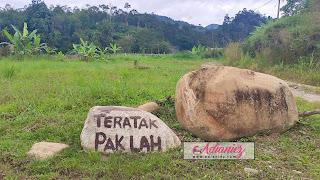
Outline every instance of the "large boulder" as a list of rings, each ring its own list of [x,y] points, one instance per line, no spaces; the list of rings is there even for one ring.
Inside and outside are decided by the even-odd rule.
[[[81,135],[81,144],[84,149],[106,153],[111,153],[116,151],[135,152],[167,151],[170,148],[181,146],[181,141],[169,127],[164,122],[154,115],[148,112],[134,108],[114,106],[96,106],[91,108],[89,112],[83,129]]]
[[[238,68],[221,66],[220,67],[206,68],[191,72],[183,76],[177,84],[175,98],[175,105],[178,122],[184,127],[197,136],[207,141],[224,140],[231,140],[260,133],[265,133],[284,132],[293,126],[298,120],[298,113],[293,96],[286,82],[275,77],[269,75]]]

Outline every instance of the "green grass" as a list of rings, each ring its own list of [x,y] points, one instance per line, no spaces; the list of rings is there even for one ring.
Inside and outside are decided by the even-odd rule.
[[[276,66],[269,68],[263,68],[262,72],[273,75],[279,78],[294,82],[310,85],[316,86],[320,87],[320,64],[319,62],[316,68],[310,68],[300,65],[280,66]]]
[[[284,134],[268,136],[264,135],[244,138],[240,141],[255,141],[256,147],[256,160],[226,161],[219,160],[215,161],[197,161],[183,160],[182,147],[165,152],[133,154],[118,152],[114,154],[103,155],[99,153],[83,151],[80,142],[80,134],[89,109],[93,106],[100,105],[113,105],[134,107],[145,102],[164,98],[170,95],[174,96],[176,84],[180,77],[192,70],[199,69],[206,60],[193,61],[189,59],[183,60],[167,55],[163,57],[146,57],[126,55],[126,56],[114,56],[107,62],[92,62],[88,63],[77,60],[54,61],[42,60],[11,61],[7,59],[0,61],[0,179],[101,179],[209,179],[233,179],[237,178],[244,179],[286,179],[319,178],[319,149],[316,149],[315,139],[319,138],[319,116],[301,119],[296,126]],[[24,155],[33,144],[40,141],[59,142],[69,144],[69,148],[59,155],[44,161],[34,160]],[[160,110],[156,115],[175,131],[180,138],[185,141],[194,141],[195,137],[183,129],[176,121],[173,99],[160,103]],[[314,108],[320,108],[320,104],[310,104],[297,98],[298,110],[310,110]],[[133,69],[133,62],[136,58],[141,66],[146,66],[151,68],[146,70]],[[259,174],[247,174],[242,170],[246,167],[259,170]],[[13,70],[13,75],[7,75],[8,68]],[[298,170],[303,174],[296,174],[291,170]]]

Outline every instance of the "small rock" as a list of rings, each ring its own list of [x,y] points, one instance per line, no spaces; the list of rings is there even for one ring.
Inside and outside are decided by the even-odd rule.
[[[316,147],[316,149],[320,149],[320,139],[315,139]]]
[[[149,112],[155,112],[159,110],[159,105],[157,103],[153,102],[149,102],[144,104],[143,104],[137,107],[137,109],[138,109]]]
[[[82,147],[85,149],[107,153],[112,153],[116,151],[122,151],[134,153],[135,152],[142,152],[165,151],[171,148],[177,147],[181,145],[181,141],[176,135],[164,122],[154,115],[148,112],[133,108],[116,106],[96,106],[91,108],[88,114],[86,121],[80,137]]]
[[[295,170],[293,170],[291,171],[297,174],[302,174],[302,172]]]
[[[249,168],[244,168],[244,170],[245,172],[257,174],[259,171],[255,169]]]
[[[61,153],[65,148],[69,147],[69,145],[60,143],[44,142],[38,142],[40,143],[35,143],[31,148],[26,154],[29,156],[33,156],[38,159],[44,160],[45,159],[53,156],[53,155]]]

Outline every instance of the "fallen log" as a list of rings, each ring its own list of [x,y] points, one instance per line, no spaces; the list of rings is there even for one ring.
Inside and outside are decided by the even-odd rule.
[[[156,100],[156,104],[157,103],[169,100],[171,99],[171,95],[167,96],[166,98],[162,99],[160,99]]]
[[[316,114],[320,114],[320,110],[319,109],[315,109],[317,110],[302,112],[303,113],[299,113],[299,117],[306,117],[311,116]]]
[[[139,69],[143,69],[141,70],[145,69],[149,69],[149,67],[139,66],[137,64],[138,61],[136,60],[134,60],[134,68]]]

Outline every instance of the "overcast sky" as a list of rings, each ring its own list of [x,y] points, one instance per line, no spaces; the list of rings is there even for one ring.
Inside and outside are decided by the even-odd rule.
[[[181,20],[196,25],[200,24],[204,26],[214,23],[217,24],[222,24],[225,15],[229,14],[230,17],[234,17],[236,13],[245,8],[253,10],[267,16],[276,17],[277,15],[277,8],[278,0],[43,0],[48,5],[67,5],[71,7],[77,6],[78,8],[85,7],[86,4],[95,5],[104,4],[108,5],[111,4],[123,9],[125,3],[128,2],[132,8],[137,10],[140,14],[145,12],[157,14],[170,17],[175,20]],[[11,5],[15,8],[21,8],[26,5],[31,4],[31,0],[0,0],[0,6],[3,7],[7,4]]]

